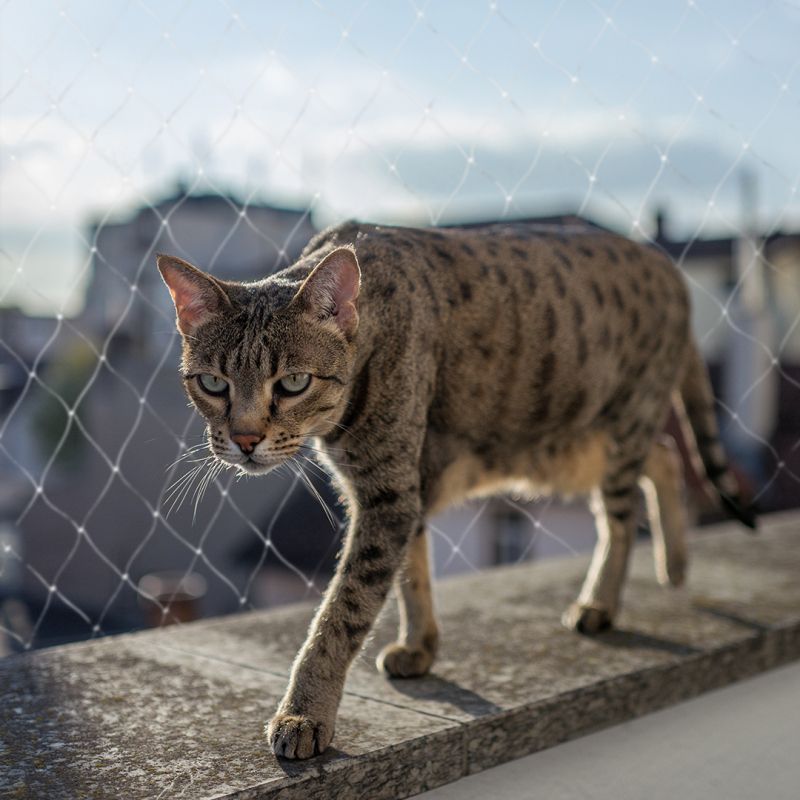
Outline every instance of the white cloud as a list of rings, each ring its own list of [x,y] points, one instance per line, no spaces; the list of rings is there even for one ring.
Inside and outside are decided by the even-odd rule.
[[[678,229],[691,230],[703,216],[721,228],[736,211],[736,179],[722,180],[741,153],[736,135],[704,119],[669,112],[648,115],[641,107],[604,109],[574,95],[568,103],[526,102],[524,112],[484,93],[430,93],[424,84],[395,73],[384,75],[370,64],[333,59],[334,68],[322,69],[323,60],[291,63],[272,54],[245,52],[211,63],[207,82],[167,81],[157,86],[137,85],[133,100],[120,106],[119,85],[95,96],[82,117],[78,101],[63,115],[57,110],[40,119],[12,104],[0,118],[3,223],[18,230],[8,253],[18,259],[22,231],[80,229],[91,216],[120,212],[171,191],[177,178],[194,179],[199,166],[207,173],[202,183],[262,200],[306,204],[319,193],[317,219],[322,223],[348,216],[382,220],[449,221],[462,217],[514,216],[575,209],[585,203],[585,212],[626,228],[637,214],[649,214],[657,203],[670,202]],[[778,177],[767,173],[765,191],[771,209],[798,206]],[[91,147],[87,135],[100,128]],[[717,189],[714,209],[706,204]]]

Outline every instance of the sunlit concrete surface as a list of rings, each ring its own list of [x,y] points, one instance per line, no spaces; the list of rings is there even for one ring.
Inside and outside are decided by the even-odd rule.
[[[730,791],[698,791],[720,777],[711,767],[741,769],[740,789],[774,777],[776,789],[759,792],[766,797],[781,797],[788,768],[772,742],[796,745],[798,709],[797,672],[775,673],[763,686],[785,686],[783,716],[776,717],[741,685],[727,705],[712,694],[704,702],[727,716],[714,723],[712,711],[681,721],[689,705],[673,708],[662,736],[655,735],[652,718],[620,727],[623,723],[800,658],[800,517],[788,513],[768,518],[755,538],[732,523],[694,534],[689,587],[675,592],[656,585],[650,546],[637,547],[617,629],[589,639],[562,628],[559,614],[576,594],[587,565],[583,556],[486,571],[441,582],[436,593],[444,637],[433,673],[424,679],[389,681],[374,670],[374,656],[394,635],[397,620],[390,606],[349,674],[332,747],[322,756],[302,763],[279,760],[269,751],[261,729],[285,690],[288,672],[314,610],[310,604],[233,616],[9,657],[0,662],[0,795],[19,798],[187,797],[198,798],[398,798],[410,796],[615,725],[607,734],[574,745],[583,756],[572,760],[563,745],[540,756],[553,791],[541,790],[536,770],[504,772],[523,797],[603,797],[592,786],[593,776],[616,797],[729,797]],[[752,724],[770,735],[747,738]],[[499,786],[476,796],[499,797]]]

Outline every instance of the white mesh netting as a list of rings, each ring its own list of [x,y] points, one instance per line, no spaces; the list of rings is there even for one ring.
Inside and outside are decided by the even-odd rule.
[[[181,619],[315,596],[325,586],[342,533],[341,515],[317,465],[245,482],[206,467],[200,420],[186,405],[176,372],[178,345],[170,302],[154,267],[154,252],[175,253],[225,278],[254,279],[290,263],[316,229],[349,217],[390,223],[436,225],[483,220],[576,215],[663,247],[680,263],[693,290],[696,330],[714,375],[726,444],[764,509],[796,506],[800,491],[800,201],[798,42],[800,9],[794,2],[513,2],[105,3],[8,0],[0,10],[0,143],[2,147],[0,286],[0,653]],[[591,522],[580,504],[524,504],[508,497],[458,509],[432,521],[437,574],[587,549],[593,541]]]

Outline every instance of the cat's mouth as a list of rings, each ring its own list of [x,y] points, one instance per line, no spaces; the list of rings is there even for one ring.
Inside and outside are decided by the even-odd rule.
[[[252,455],[237,459],[226,453],[222,454],[216,453],[217,459],[223,462],[229,467],[237,470],[240,474],[255,475],[265,474],[271,471],[282,463],[284,459],[276,458],[262,459],[253,457]]]
[[[235,465],[241,472],[252,475],[265,474],[269,472],[281,463],[282,459],[272,459],[267,462],[254,459],[251,455]]]
[[[267,452],[244,454],[238,456],[230,452],[214,452],[217,458],[236,470],[241,474],[256,475],[266,474],[285,462],[295,453],[297,449],[288,449],[277,454],[271,454],[268,450]]]

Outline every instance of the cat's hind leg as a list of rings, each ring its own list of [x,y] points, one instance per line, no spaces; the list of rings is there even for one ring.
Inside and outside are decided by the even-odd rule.
[[[434,660],[438,645],[438,629],[433,606],[427,531],[423,524],[409,542],[404,566],[398,573],[395,582],[400,618],[398,641],[384,648],[377,660],[378,668],[393,677],[417,677],[428,672]]]
[[[683,470],[681,460],[674,439],[665,435],[654,442],[648,455],[640,485],[644,493],[653,542],[655,566],[658,581],[664,585],[681,586],[685,580],[687,564],[686,530],[687,526],[685,506],[683,499]]]
[[[610,627],[619,607],[620,596],[626,575],[629,556],[636,529],[636,512],[638,496],[637,482],[640,476],[644,461],[643,457],[634,457],[624,461],[619,461],[603,480],[601,487],[591,493],[590,506],[595,518],[598,539],[587,575],[576,602],[569,606],[562,619],[565,626],[583,633],[594,633]]]

